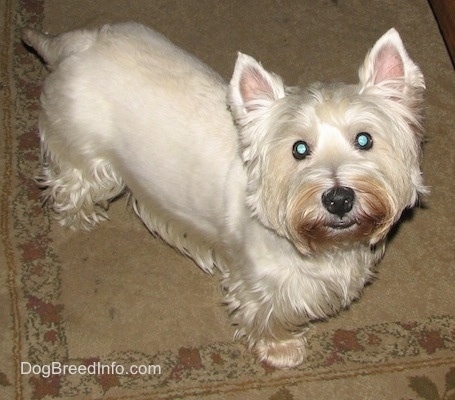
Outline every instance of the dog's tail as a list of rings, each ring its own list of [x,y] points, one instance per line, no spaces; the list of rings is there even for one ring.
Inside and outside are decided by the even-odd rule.
[[[91,46],[96,39],[98,32],[96,31],[80,30],[66,33],[55,36],[46,33],[42,33],[33,29],[26,28],[22,32],[22,39],[25,44],[33,48],[42,58],[51,70],[64,59],[72,54],[78,53],[87,49]]]

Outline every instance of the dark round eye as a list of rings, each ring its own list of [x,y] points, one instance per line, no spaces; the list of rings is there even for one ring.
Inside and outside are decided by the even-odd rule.
[[[307,157],[310,153],[310,149],[306,142],[301,140],[295,142],[293,146],[292,151],[293,155],[296,160],[302,160]]]
[[[373,140],[370,134],[366,132],[361,132],[356,135],[355,141],[355,145],[358,149],[363,150],[368,150],[372,148],[373,144]]]

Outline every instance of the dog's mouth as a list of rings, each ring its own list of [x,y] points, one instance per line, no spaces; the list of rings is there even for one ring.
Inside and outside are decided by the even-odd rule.
[[[340,219],[335,219],[328,221],[325,225],[330,228],[332,229],[339,230],[344,230],[349,228],[353,226],[354,225],[360,223],[355,219],[342,218]]]

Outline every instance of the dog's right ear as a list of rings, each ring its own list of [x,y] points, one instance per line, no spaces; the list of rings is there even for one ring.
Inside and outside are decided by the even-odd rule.
[[[425,88],[424,78],[420,69],[410,58],[397,31],[393,28],[388,31],[379,39],[368,53],[359,71],[361,91],[373,90],[377,93],[390,98],[408,103],[411,107],[416,108],[422,104],[422,93]]]
[[[238,52],[238,57],[235,66],[233,76],[230,83],[228,100],[236,122],[241,124],[244,117],[252,118],[257,117],[268,109],[274,101],[285,96],[285,87],[281,78],[275,74],[267,72],[260,63],[250,56]]]

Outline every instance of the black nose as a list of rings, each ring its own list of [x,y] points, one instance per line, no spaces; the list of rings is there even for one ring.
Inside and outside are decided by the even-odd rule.
[[[350,211],[353,207],[355,197],[355,193],[352,189],[348,187],[334,187],[326,191],[322,195],[322,202],[324,206],[331,214],[335,214],[341,218]]]

